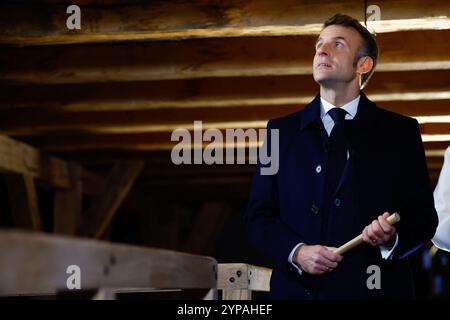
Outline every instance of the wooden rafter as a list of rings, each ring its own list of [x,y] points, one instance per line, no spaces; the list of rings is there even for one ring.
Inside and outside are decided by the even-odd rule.
[[[300,110],[304,105],[292,104],[282,105],[263,105],[230,107],[163,109],[132,110],[125,113],[120,111],[113,111],[91,112],[87,111],[71,112],[59,112],[37,107],[33,108],[18,108],[6,110],[0,110],[0,133],[11,135],[25,135],[29,136],[55,132],[72,131],[78,131],[88,133],[136,133],[172,131],[178,128],[192,128],[194,121],[201,120],[205,126],[213,126],[220,129],[226,126],[247,128],[271,119]],[[417,100],[409,101],[383,101],[378,104],[385,109],[409,116],[447,115],[450,111],[450,99],[438,99],[426,101]]]
[[[6,85],[0,86],[0,109],[7,109],[23,107],[41,107],[59,112],[64,111],[104,111],[109,110],[122,111],[169,108],[205,108],[265,105],[295,104],[300,105],[308,103],[318,93],[318,86],[312,79],[310,75],[290,75],[288,76],[277,76],[226,78],[217,78],[163,81],[115,83],[94,83],[87,86],[82,84],[46,86]],[[410,72],[376,72],[365,90],[375,102],[450,99],[450,93],[448,89],[448,70],[426,70]]]
[[[0,53],[0,61],[8,61],[0,67],[0,80],[16,82],[29,82],[39,84],[146,81],[222,77],[265,76],[277,76],[311,74],[312,70],[311,64],[316,36],[299,36],[295,37],[274,37],[207,39],[172,42],[141,42],[125,44],[120,43],[65,46],[52,46],[24,48],[4,48]],[[377,41],[382,53],[376,72],[409,71],[444,69],[450,69],[450,61],[447,54],[450,49],[450,42],[441,40],[450,38],[450,30],[424,30],[378,34]]]
[[[215,2],[212,6],[208,0],[187,1],[148,3],[144,1],[123,6],[103,4],[92,5],[94,1],[81,5],[82,15],[82,30],[68,30],[66,26],[66,10],[67,4],[57,3],[2,4],[0,11],[0,43],[23,45],[33,45],[133,40],[158,40],[215,37],[223,37],[315,34],[320,31],[323,21],[337,12],[347,13],[363,21],[364,16],[363,2],[354,0],[317,2],[289,0],[276,1],[264,0]],[[381,21],[370,24],[379,33],[415,29],[450,29],[449,8],[445,1],[434,1],[413,0],[407,1],[377,1],[382,13]]]

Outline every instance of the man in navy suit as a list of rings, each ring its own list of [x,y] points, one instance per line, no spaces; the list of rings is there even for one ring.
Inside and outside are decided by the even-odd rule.
[[[316,51],[313,62],[313,78],[320,86],[320,94],[301,111],[269,121],[267,137],[265,143],[268,150],[273,150],[270,130],[278,129],[278,147],[279,171],[272,175],[260,174],[264,165],[259,162],[254,178],[248,208],[245,216],[249,237],[256,247],[274,263],[271,281],[271,297],[275,299],[367,299],[412,298],[414,294],[412,277],[407,258],[409,254],[432,238],[438,225],[419,127],[416,120],[378,108],[361,90],[373,73],[378,57],[378,48],[373,36],[356,20],[348,16],[339,14],[327,20],[316,42]],[[361,233],[365,243],[340,256],[333,250]],[[393,212],[400,213],[401,221],[393,227],[385,219]],[[370,285],[372,272],[377,273],[377,285]]]

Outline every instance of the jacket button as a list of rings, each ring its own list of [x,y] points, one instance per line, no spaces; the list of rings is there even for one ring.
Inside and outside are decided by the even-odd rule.
[[[320,173],[322,170],[322,169],[321,165],[317,165],[315,171],[316,169],[316,173]]]
[[[314,204],[311,206],[311,210],[314,214],[318,214],[319,212],[319,207]]]
[[[337,197],[334,201],[334,205],[337,207],[339,207],[341,204],[341,200],[338,198]]]

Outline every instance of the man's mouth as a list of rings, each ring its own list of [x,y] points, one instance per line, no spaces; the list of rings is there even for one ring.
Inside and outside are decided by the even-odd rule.
[[[319,68],[331,68],[332,66],[330,64],[326,63],[320,63],[316,66]]]

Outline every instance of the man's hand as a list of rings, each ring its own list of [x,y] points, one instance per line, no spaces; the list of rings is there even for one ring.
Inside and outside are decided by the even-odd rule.
[[[295,252],[293,257],[293,261],[300,265],[303,270],[308,273],[317,275],[327,273],[325,272],[330,272],[337,267],[338,263],[342,260],[342,256],[333,252],[336,248],[318,245],[308,245],[302,244]]]
[[[386,246],[390,247],[394,245],[395,241],[395,237],[396,231],[395,227],[389,224],[386,219],[391,215],[386,211],[382,216],[378,216],[378,219],[373,221],[371,224],[365,227],[362,233],[363,239],[364,242],[368,243],[373,246]]]

